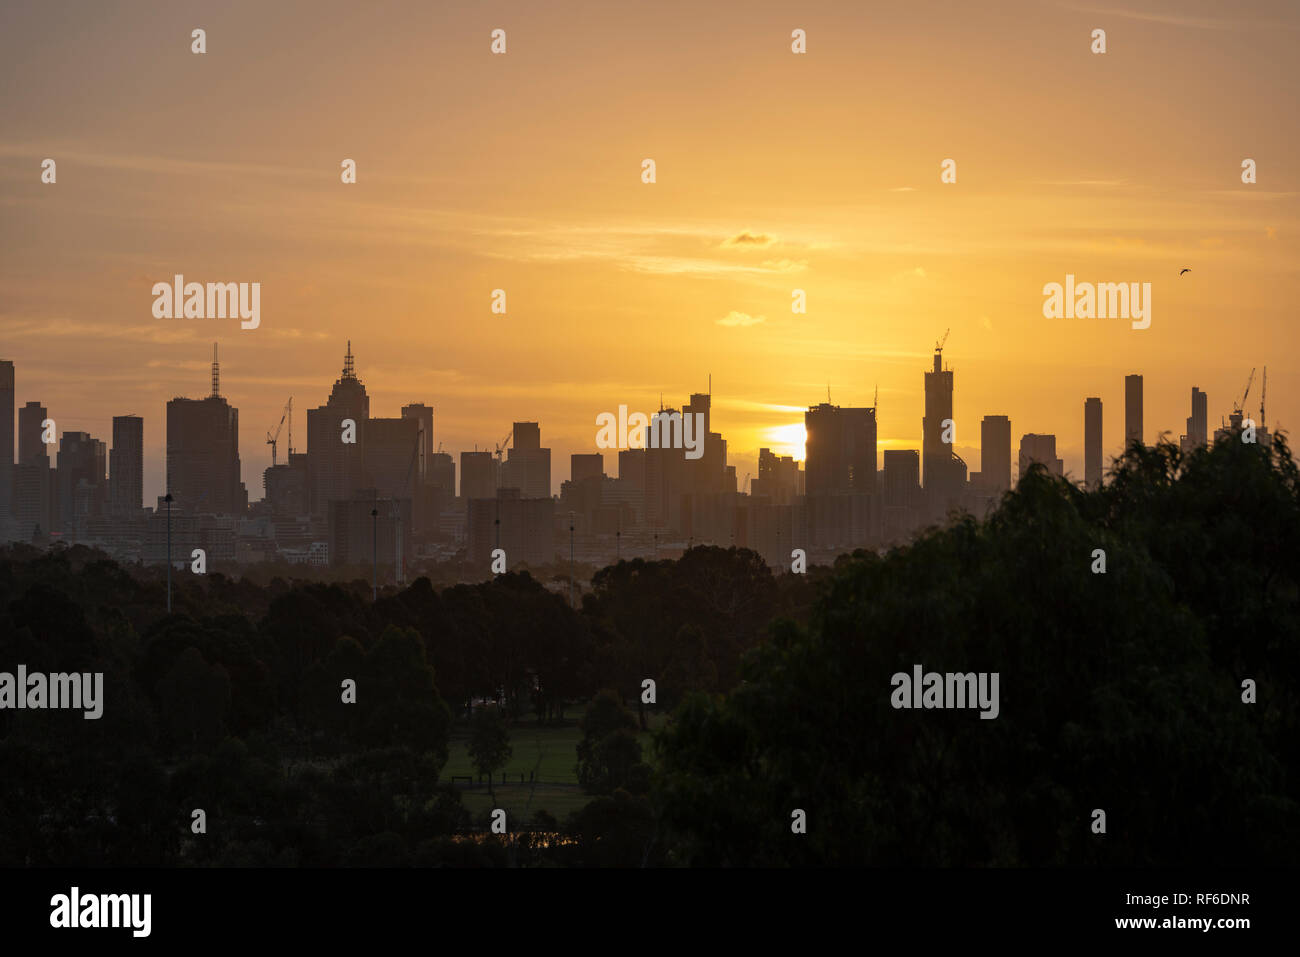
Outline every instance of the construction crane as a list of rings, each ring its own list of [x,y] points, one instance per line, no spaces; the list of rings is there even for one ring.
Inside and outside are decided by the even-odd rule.
[[[497,443],[495,453],[498,463],[501,462],[503,452],[508,448],[513,436],[513,427],[502,440]]]
[[[1260,428],[1263,429],[1265,425],[1265,405],[1267,381],[1267,368],[1264,366],[1260,403]]]
[[[1243,409],[1253,382],[1254,375],[1256,370],[1253,367],[1243,393],[1240,399],[1234,402],[1233,412],[1237,414],[1241,413]]]
[[[292,395],[285,406],[280,420],[273,432],[268,431],[266,437],[266,443],[272,446],[272,468],[277,465],[277,445],[280,433],[287,420],[289,424],[289,432],[288,436],[289,446],[289,454],[293,455],[291,418],[292,408]]]
[[[943,348],[950,333],[950,328],[946,330],[942,339],[936,342],[935,351],[937,353],[942,353]]]

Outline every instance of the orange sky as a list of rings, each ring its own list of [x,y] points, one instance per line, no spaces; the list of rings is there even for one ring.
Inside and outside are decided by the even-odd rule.
[[[1048,4],[653,3],[646,4],[536,3],[7,5],[0,17],[0,356],[16,361],[18,401],[41,400],[59,425],[110,439],[112,414],[146,417],[146,500],[161,492],[165,400],[206,394],[211,341],[221,343],[223,393],[240,409],[244,479],[255,499],[271,452],[261,441],[293,394],[298,447],[305,446],[305,410],[325,401],[349,337],[376,415],[394,415],[410,400],[435,406],[435,440],[454,452],[499,441],[515,419],[540,420],[558,489],[573,451],[592,451],[599,412],[677,405],[713,377],[715,428],[724,432],[742,483],[763,444],[789,453],[807,404],[868,405],[878,384],[881,448],[919,448],[924,374],[935,340],[951,327],[945,355],[956,376],[957,452],[977,469],[980,416],[1009,414],[1013,433],[1055,432],[1068,470],[1081,474],[1083,397],[1102,396],[1107,455],[1120,448],[1124,374],[1146,375],[1146,438],[1183,429],[1192,384],[1207,391],[1213,427],[1256,366],[1269,365],[1269,425],[1300,421],[1300,382],[1293,360],[1297,267],[1297,7],[1286,3]],[[261,328],[241,332],[236,322],[153,319],[151,286],[178,273],[193,281],[261,281]],[[1070,273],[1087,282],[1152,282],[1152,327],[1138,332],[1123,320],[1045,320],[1042,287]],[[808,314],[790,314],[791,289],[807,289]],[[490,54],[490,30],[507,30],[508,53]],[[358,161],[358,184],[340,184],[342,159]],[[58,183],[40,183],[42,158],[57,159]],[[789,52],[793,28],[807,30],[808,54]],[[492,289],[507,290],[508,314],[490,313]],[[1240,162],[1257,160],[1258,184],[1241,184]],[[207,30],[207,54],[189,52],[194,27]],[[1092,29],[1106,29],[1108,53],[1090,53]],[[957,184],[939,183],[944,158],[957,160]],[[657,161],[657,183],[641,184],[641,160]]]

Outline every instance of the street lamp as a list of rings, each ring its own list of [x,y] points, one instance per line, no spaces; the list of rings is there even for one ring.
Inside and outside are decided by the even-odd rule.
[[[172,609],[171,588],[171,504],[174,498],[169,491],[165,496],[164,500],[167,506],[167,569],[166,573],[167,589],[167,611],[169,615]]]
[[[371,514],[372,520],[372,537],[373,559],[373,600],[377,602],[377,520],[378,512],[377,508],[372,508]]]

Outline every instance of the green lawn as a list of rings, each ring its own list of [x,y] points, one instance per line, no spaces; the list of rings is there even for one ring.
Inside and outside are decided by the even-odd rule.
[[[495,807],[505,808],[510,821],[527,822],[538,809],[545,809],[560,820],[585,805],[591,799],[578,784],[576,747],[582,736],[576,722],[560,726],[538,726],[530,717],[510,726],[510,741],[513,752],[504,769],[509,782],[501,785],[501,769],[496,774],[496,802],[491,801],[486,783],[480,786],[468,752],[469,728],[461,723],[453,729],[449,743],[449,758],[440,778],[446,783],[453,777],[473,776],[475,785],[467,788],[463,780],[455,782],[461,790],[464,805],[476,818]],[[651,733],[639,734],[645,759],[651,758]],[[658,728],[667,718],[662,715],[653,715],[650,720],[651,730]],[[534,774],[535,781],[529,782],[530,773]],[[524,783],[518,783],[522,773]]]

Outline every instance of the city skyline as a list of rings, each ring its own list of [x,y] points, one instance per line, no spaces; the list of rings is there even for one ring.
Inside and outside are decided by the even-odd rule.
[[[234,455],[241,468],[233,480],[236,484],[241,483],[246,487],[247,502],[252,503],[262,500],[264,491],[261,478],[269,463],[270,451],[266,453],[269,462],[256,466],[245,464],[250,443],[253,449],[260,449],[264,443],[254,435],[241,438],[239,434],[239,398],[221,387],[219,381],[230,379],[228,361],[224,371],[219,373],[215,344],[213,358],[208,362],[210,392],[206,395],[178,395],[166,400],[167,414],[158,418],[165,461],[167,421],[174,411],[178,416],[186,409],[201,410],[209,400],[219,399],[233,418],[234,441],[238,450]],[[1141,424],[1144,444],[1153,444],[1148,435],[1162,436],[1178,445],[1180,437],[1186,437],[1203,444],[1219,426],[1207,411],[1208,399],[1207,392],[1193,383],[1185,387],[1184,411],[1191,410],[1193,415],[1184,417],[1184,431],[1180,434],[1177,428],[1154,428],[1147,422],[1143,407],[1145,396],[1145,375],[1139,372],[1125,375],[1122,385],[1110,402],[1116,407],[1112,412],[1113,417],[1122,417],[1127,431],[1130,417],[1136,416],[1134,421]],[[1001,420],[1003,429],[1009,433],[1010,445],[1006,444],[1006,438],[999,436],[993,439],[996,451],[1010,454],[1009,461],[1012,465],[1010,477],[1013,484],[1019,475],[1015,451],[1022,438],[1049,436],[1055,440],[1056,455],[1060,455],[1062,448],[1082,448],[1087,444],[1088,418],[1095,415],[1100,419],[1107,404],[1104,389],[1101,396],[1080,396],[1080,421],[1066,428],[1040,432],[1020,432],[1013,418],[994,411],[972,412],[972,422],[964,422],[955,411],[953,417],[958,430],[965,431],[974,425],[984,437],[990,420]],[[408,418],[418,418],[424,438],[422,444],[426,457],[439,448],[450,455],[459,469],[462,454],[472,452],[490,458],[496,450],[485,442],[483,447],[460,448],[450,445],[440,436],[446,427],[448,412],[437,403],[428,404],[428,397],[411,399],[400,407],[400,418],[383,419],[384,409],[378,409],[378,417],[371,421],[403,422]],[[133,488],[141,488],[144,498],[142,505],[147,506],[167,491],[166,469],[160,465],[158,476],[153,479],[157,488],[156,495],[151,493],[149,458],[142,450],[148,447],[150,417],[109,411],[103,416],[111,422],[110,435],[119,435],[126,420],[133,420],[131,443],[144,462],[144,476],[132,475]],[[540,451],[557,454],[547,456],[544,468],[551,476],[549,495],[558,495],[563,484],[573,477],[567,473],[567,465],[573,456],[589,459],[599,454],[606,474],[612,477],[618,474],[620,448],[598,449],[595,438],[600,429],[593,414],[592,440],[588,448],[576,448],[566,455],[552,449],[549,438],[546,446]],[[59,419],[39,397],[24,393],[22,389],[21,363],[3,356],[0,360],[12,372],[15,383],[13,398],[15,414],[39,411],[41,419],[48,415],[56,423],[55,440],[48,448],[57,449],[64,434],[87,434],[104,445],[107,463],[116,447],[88,430],[64,428]],[[303,406],[312,400],[310,396],[297,396],[299,415],[296,431],[278,430],[273,426],[266,434],[277,433],[276,445],[284,450],[279,457],[281,464],[287,463],[290,452],[304,454],[310,451],[308,417],[315,411]],[[362,399],[356,407],[344,406],[345,412],[364,418],[373,414],[370,399],[375,383],[361,370],[356,369],[352,342],[348,340],[342,379],[335,383],[336,391],[341,382],[353,381],[360,387]],[[881,453],[888,451],[906,451],[924,455],[926,429],[923,419],[911,444],[905,439],[892,440],[893,448],[877,437],[875,444],[877,467],[881,466]],[[800,410],[800,418],[817,413],[819,409],[843,410],[850,413],[865,411],[874,413],[869,424],[870,434],[874,435],[878,427],[879,406],[856,406],[819,400]],[[1259,405],[1263,398],[1264,377],[1255,375],[1259,370],[1253,370],[1247,382],[1250,388],[1243,409],[1245,416],[1266,426],[1270,417],[1260,423]],[[975,445],[964,446],[958,442],[952,444],[952,449],[959,457],[962,450],[976,452],[974,459],[966,461],[968,471],[963,479],[953,481],[975,481],[984,470],[984,455],[987,440]],[[947,382],[947,398],[938,398],[940,414],[947,414],[961,392],[961,380],[944,360],[941,368]],[[1122,452],[1127,434],[1111,439],[1103,425],[1101,437],[1101,467],[1103,472],[1108,470],[1112,461]],[[791,457],[799,464],[801,475],[806,461],[806,448],[801,442],[795,450],[778,440],[764,447],[774,455]],[[760,473],[757,453],[754,459],[754,469],[741,471],[728,443],[725,464],[736,470],[738,491],[744,494],[744,477],[749,476],[756,479]],[[1073,471],[1064,459],[1062,473],[1076,484],[1087,480],[1084,456],[1079,454],[1079,469]],[[514,426],[527,425],[534,431],[529,440],[529,449],[539,448],[541,442],[536,428],[541,420],[525,420],[515,417]],[[927,389],[932,376],[939,375],[943,350],[935,349],[932,368],[923,370]],[[17,446],[21,446],[25,433],[21,426],[15,428],[11,423],[9,432]],[[676,411],[682,407],[670,401],[664,403],[661,394],[650,414],[660,408]],[[726,401],[715,402],[716,393],[699,393],[708,396],[710,408],[726,407]],[[1233,403],[1242,396],[1240,391],[1221,415],[1222,424],[1226,426]],[[529,497],[539,497],[541,491],[535,480],[527,484]],[[774,426],[771,431],[797,426],[800,436],[805,435],[804,423],[800,421],[786,426]],[[13,462],[20,465],[25,460],[24,451],[17,447]],[[924,487],[934,488],[938,486],[927,482],[923,465],[919,483]],[[1200,426],[1208,425],[1207,432],[1198,434],[1188,430],[1196,428],[1198,413]],[[937,425],[934,429],[936,448],[945,448],[939,438],[940,431]],[[456,478],[456,494],[462,495],[463,474]],[[327,407],[325,387],[320,387],[322,411]],[[723,436],[731,434],[724,420],[719,424]],[[106,481],[111,485],[115,480],[111,470],[106,470]],[[502,488],[521,483],[495,480]],[[510,461],[504,461],[503,475],[510,474]],[[1132,406],[1130,392],[1136,387],[1136,407]],[[1102,409],[1091,413],[1089,407],[1096,401]],[[250,476],[245,473],[248,468],[256,468],[256,475]],[[325,448],[333,451],[335,443],[331,442]],[[405,463],[394,463],[399,472]],[[1269,433],[1278,431],[1280,427],[1269,427]],[[142,429],[145,439],[142,443],[138,436]],[[872,479],[868,487],[874,491],[875,483]],[[845,490],[853,486],[851,481],[844,485]],[[117,492],[111,492],[111,498],[116,501]],[[238,496],[239,491],[222,494]],[[997,468],[1006,468],[1008,463],[1001,463]],[[52,463],[55,456],[46,454]],[[513,429],[507,435],[514,439]],[[547,423],[548,435],[552,426]],[[819,481],[814,475],[814,486]],[[621,446],[624,451],[631,446]],[[940,483],[947,481],[940,476]],[[515,468],[519,467],[517,458]]]
[[[558,459],[589,450],[593,415],[712,388],[739,475],[756,472],[759,447],[795,451],[804,409],[826,397],[844,407],[869,407],[878,387],[880,449],[916,448],[924,400],[913,379],[949,326],[957,382],[955,451],[976,469],[979,415],[1007,414],[1018,434],[1055,432],[1066,471],[1083,475],[1082,397],[1101,396],[1108,458],[1123,427],[1122,376],[1144,373],[1146,421],[1180,433],[1190,384],[1207,391],[1214,425],[1255,368],[1269,363],[1274,420],[1285,426],[1300,414],[1300,381],[1281,358],[1294,341],[1300,131],[1276,120],[1300,94],[1300,79],[1284,69],[1298,24],[1285,5],[1154,4],[1144,10],[1012,2],[994,10],[913,6],[874,10],[754,8],[740,23],[726,11],[667,2],[648,18],[566,4],[435,11],[399,3],[386,13],[383,43],[354,41],[374,34],[372,13],[345,3],[204,9],[172,8],[143,19],[92,7],[57,17],[15,9],[0,40],[6,71],[42,80],[2,88],[0,321],[5,353],[21,360],[20,392],[45,404],[63,429],[108,437],[111,412],[160,420],[167,397],[200,394],[211,340],[218,339],[244,427],[244,479],[254,497],[271,451],[260,442],[292,394],[307,404],[350,337],[367,368],[375,408],[390,416],[413,398],[455,410],[439,433],[449,448],[491,447],[517,418],[541,420]],[[1151,284],[1152,325],[1140,331],[1121,321],[1044,318],[1042,288],[1065,277]],[[261,324],[153,317],[151,288],[174,277],[261,283]],[[145,425],[146,498],[161,490],[162,429]],[[489,32],[500,26],[510,34],[506,55],[490,53]],[[331,25],[303,44],[299,19]],[[189,51],[194,27],[208,30],[206,54]],[[807,313],[790,313],[792,289],[807,291]],[[793,28],[807,31],[807,54],[790,52]],[[1090,32],[1108,30],[1108,52],[1092,53]],[[40,182],[44,158],[58,161],[57,183]],[[356,184],[339,182],[342,160],[356,160]],[[100,63],[95,85],[78,80],[83,62]],[[1259,164],[1256,184],[1240,181],[1245,157]],[[491,312],[493,289],[509,294],[506,314]],[[657,161],[656,183],[640,180],[645,157]],[[957,182],[941,183],[941,163],[953,159]]]

